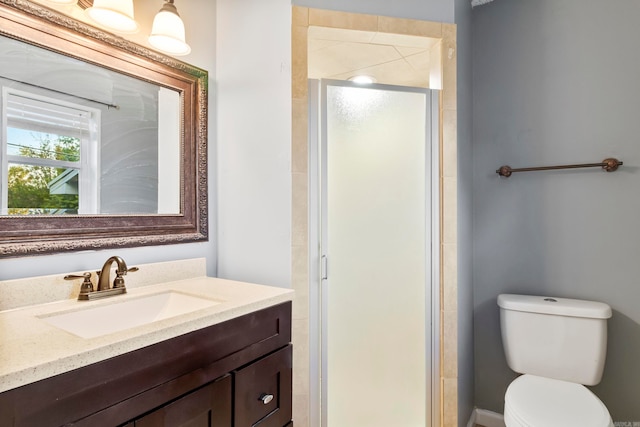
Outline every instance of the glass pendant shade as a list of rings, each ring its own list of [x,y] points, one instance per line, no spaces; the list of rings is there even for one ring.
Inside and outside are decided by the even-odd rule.
[[[85,10],[89,17],[101,25],[112,30],[123,33],[134,33],[138,31],[138,25],[134,19],[134,15],[133,0],[94,0],[93,6]]]
[[[191,49],[185,40],[185,29],[184,24],[177,12],[172,0],[167,0],[163,7],[154,18],[151,34],[148,39],[150,44],[157,49],[166,53],[177,56],[186,55],[190,53]]]

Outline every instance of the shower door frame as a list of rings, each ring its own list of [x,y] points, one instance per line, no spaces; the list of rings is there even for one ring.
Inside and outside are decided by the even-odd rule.
[[[326,260],[325,256],[328,226],[326,206],[327,196],[327,150],[328,146],[326,125],[327,109],[326,95],[328,86],[352,87],[425,94],[427,111],[425,135],[425,165],[428,169],[426,176],[425,221],[431,236],[426,245],[425,262],[427,267],[426,296],[425,307],[430,324],[426,328],[429,334],[426,352],[426,415],[427,427],[438,427],[441,422],[441,358],[440,327],[441,295],[440,260],[441,256],[440,239],[440,193],[440,127],[439,106],[440,90],[379,84],[360,85],[349,81],[325,79],[319,80],[309,79],[309,164],[309,304],[310,396],[310,427],[327,427],[327,385],[330,380],[324,376],[327,371],[326,342],[327,321],[326,312],[328,302],[327,297]]]

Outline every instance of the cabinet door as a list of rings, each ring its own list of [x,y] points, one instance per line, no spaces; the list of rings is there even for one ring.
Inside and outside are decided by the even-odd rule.
[[[231,376],[228,375],[182,397],[136,420],[133,425],[137,427],[232,427],[231,417],[232,405]]]
[[[234,427],[283,427],[291,421],[292,413],[292,346],[289,345],[235,372],[235,384]]]

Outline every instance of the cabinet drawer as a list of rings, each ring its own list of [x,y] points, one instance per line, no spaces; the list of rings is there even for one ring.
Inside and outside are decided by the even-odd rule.
[[[184,396],[122,427],[231,427],[231,377],[228,375],[216,381]]]
[[[234,372],[235,392],[234,427],[283,427],[291,421],[292,415],[292,346],[289,345],[241,369]]]

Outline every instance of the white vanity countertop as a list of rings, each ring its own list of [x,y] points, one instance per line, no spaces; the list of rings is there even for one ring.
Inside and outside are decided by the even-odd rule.
[[[293,290],[206,277],[195,278],[129,289],[127,294],[91,301],[67,300],[31,306],[0,312],[0,392],[8,390],[94,363],[259,310],[293,299]],[[104,305],[165,291],[173,291],[216,300],[219,304],[193,312],[93,338],[82,338],[51,325],[39,318],[53,313],[70,311],[96,305]]]

